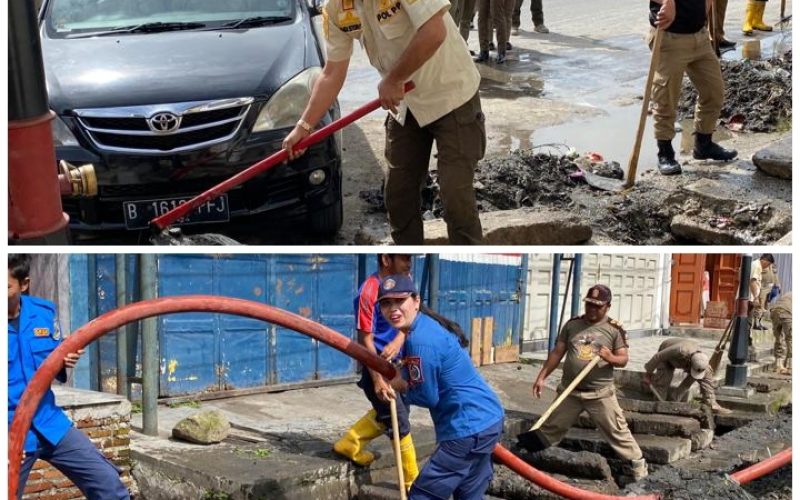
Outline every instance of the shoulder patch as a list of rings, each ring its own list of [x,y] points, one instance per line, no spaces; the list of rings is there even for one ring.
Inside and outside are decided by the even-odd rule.
[[[422,361],[420,356],[408,356],[404,359],[404,363],[407,368],[409,376],[408,384],[412,387],[422,384],[424,382],[424,378],[422,370]]]
[[[617,320],[610,318],[609,318],[608,322],[614,327],[619,330],[623,332],[625,332],[625,330],[621,322]]]

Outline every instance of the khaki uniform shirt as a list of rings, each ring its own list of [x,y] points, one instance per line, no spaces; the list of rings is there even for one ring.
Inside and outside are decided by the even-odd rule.
[[[791,315],[792,311],[792,295],[791,291],[781,295],[773,305],[771,310],[783,310]]]
[[[751,272],[751,284],[754,279],[757,283],[757,289],[754,294],[751,289],[750,298],[750,302],[757,302],[759,298],[762,281],[762,277],[763,271],[759,260],[753,261]]]
[[[661,365],[668,365],[674,368],[683,370],[689,373],[691,366],[691,356],[700,350],[698,344],[692,340],[677,338],[673,338],[665,341],[660,345],[659,350],[645,365],[646,373],[652,373]]]
[[[385,77],[393,68],[419,29],[434,15],[451,4],[447,0],[328,0],[323,9],[323,30],[325,34],[328,61],[344,61],[351,57],[354,40],[359,40],[365,49],[372,65]],[[422,128],[464,104],[477,93],[480,81],[480,75],[451,16],[446,14],[443,18],[447,32],[446,39],[436,52],[410,77],[417,88],[405,96],[403,103],[398,110],[397,121],[404,124],[406,104]]]
[[[564,386],[568,385],[593,358],[598,353],[601,346],[606,346],[613,352],[618,349],[627,347],[627,342],[621,324],[609,318],[597,324],[593,325],[582,316],[572,319],[564,325],[557,340],[565,343],[567,347],[567,352],[564,364],[562,382]],[[575,388],[579,391],[595,391],[613,385],[613,366],[604,361],[600,361]]]

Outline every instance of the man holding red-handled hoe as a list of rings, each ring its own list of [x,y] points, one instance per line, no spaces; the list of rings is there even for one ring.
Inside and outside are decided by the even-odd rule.
[[[447,0],[329,0],[323,8],[323,30],[326,38],[327,58],[322,74],[315,83],[310,100],[297,125],[282,143],[292,160],[304,152],[292,152],[293,147],[310,133],[335,100],[345,81],[354,41],[361,42],[372,64],[383,76],[377,90],[383,107],[391,112],[386,121],[386,156],[389,166],[385,181],[385,197],[392,237],[396,244],[415,245],[424,244],[421,201],[421,190],[426,180],[432,145],[436,141],[440,190],[450,244],[478,244],[483,241],[473,185],[474,169],[484,153],[486,144],[484,120],[478,90],[480,76],[452,18],[447,13],[450,5]],[[407,81],[413,81],[416,88],[406,96],[402,88]]]

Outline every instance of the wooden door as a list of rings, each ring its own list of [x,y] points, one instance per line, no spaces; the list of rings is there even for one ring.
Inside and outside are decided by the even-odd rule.
[[[722,301],[726,303],[731,314],[733,313],[736,299],[738,294],[740,268],[741,266],[741,254],[718,254],[716,259],[715,266],[711,278],[711,288],[710,292],[712,301]]]
[[[673,254],[671,277],[670,304],[670,324],[689,324],[696,325],[700,324],[700,320],[702,301],[702,279],[705,268],[705,254]]]

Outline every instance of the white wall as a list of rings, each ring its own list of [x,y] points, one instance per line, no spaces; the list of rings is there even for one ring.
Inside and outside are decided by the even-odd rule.
[[[593,284],[605,284],[611,288],[613,295],[610,316],[622,322],[626,330],[655,329],[660,327],[662,313],[661,308],[665,280],[669,280],[669,269],[664,269],[669,260],[658,254],[584,254],[581,281],[581,298]],[[529,258],[529,268],[526,295],[526,312],[524,320],[524,341],[547,339],[548,335],[553,254],[532,254]],[[569,261],[561,261],[559,316],[561,311],[569,266]],[[571,291],[564,316],[564,322],[570,317]]]

